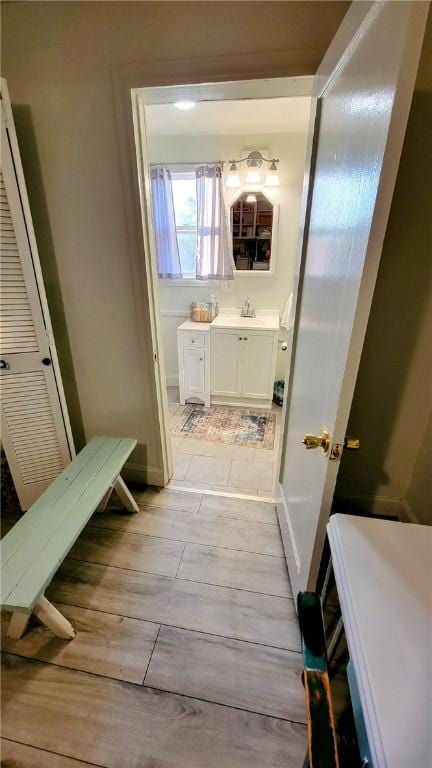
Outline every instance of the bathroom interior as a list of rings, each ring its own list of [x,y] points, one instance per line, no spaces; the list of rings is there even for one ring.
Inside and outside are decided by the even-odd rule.
[[[162,343],[168,406],[167,426],[172,453],[173,473],[169,488],[273,500],[277,497],[283,394],[290,352],[295,265],[311,99],[306,96],[258,99],[251,98],[145,104],[146,149],[149,166],[154,256],[157,272],[159,331]]]

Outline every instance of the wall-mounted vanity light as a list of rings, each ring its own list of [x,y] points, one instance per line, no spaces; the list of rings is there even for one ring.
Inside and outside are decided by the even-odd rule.
[[[237,165],[246,161],[248,171],[245,179],[245,183],[250,184],[258,184],[262,183],[261,170],[263,163],[268,163],[269,166],[264,183],[265,186],[279,186],[280,182],[276,164],[279,162],[279,159],[273,158],[264,158],[260,151],[252,151],[244,158],[230,161],[230,169],[226,181],[226,186],[230,188],[240,187],[240,180],[239,171]]]

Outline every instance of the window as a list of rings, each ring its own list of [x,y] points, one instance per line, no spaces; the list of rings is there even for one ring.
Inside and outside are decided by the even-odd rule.
[[[195,278],[196,272],[197,250],[197,204],[195,171],[171,172],[174,207],[176,222],[176,232],[182,273],[185,278]]]

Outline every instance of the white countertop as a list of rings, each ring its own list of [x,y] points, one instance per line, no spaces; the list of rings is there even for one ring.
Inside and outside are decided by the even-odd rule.
[[[201,322],[186,320],[179,326],[177,330],[191,331],[196,332],[208,332],[211,324],[207,322]]]
[[[182,323],[179,327],[180,330],[197,331],[199,330],[206,331],[212,328],[228,328],[246,330],[250,329],[257,330],[279,331],[280,327],[279,316],[278,310],[257,310],[255,317],[251,318],[245,317],[241,317],[240,310],[222,308],[216,318],[210,323],[201,323],[188,320]]]
[[[351,661],[355,672],[374,768],[428,768],[432,763],[432,527],[345,515],[334,514],[327,527],[336,581]]]

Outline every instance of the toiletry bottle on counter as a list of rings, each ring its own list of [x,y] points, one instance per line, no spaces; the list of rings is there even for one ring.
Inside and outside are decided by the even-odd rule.
[[[209,322],[212,322],[215,318],[217,313],[216,312],[216,303],[214,295],[211,295],[210,298],[209,305],[208,303],[209,309]]]
[[[202,303],[201,304],[201,309],[200,316],[201,322],[208,322],[209,318],[209,311],[208,304],[204,302]]]

